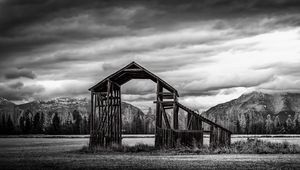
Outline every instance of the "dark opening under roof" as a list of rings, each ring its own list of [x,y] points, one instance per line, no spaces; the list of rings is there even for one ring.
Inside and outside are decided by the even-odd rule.
[[[101,81],[89,89],[91,91],[103,91],[106,89],[107,85],[107,81],[109,81],[109,80],[121,86],[122,85],[133,79],[149,79],[156,83],[159,81],[164,88],[171,92],[175,92],[178,97],[178,93],[176,89],[160,78],[146,69],[135,62],[131,62],[131,63],[124,67],[118,71],[112,74]]]

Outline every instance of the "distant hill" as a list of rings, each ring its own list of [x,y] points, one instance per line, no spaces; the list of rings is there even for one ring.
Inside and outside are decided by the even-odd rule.
[[[65,97],[61,98],[57,98],[49,100],[45,100],[33,101],[28,103],[17,105],[3,98],[0,98],[0,134],[9,134],[13,133],[20,134],[36,133],[59,134],[85,134],[89,133],[89,121],[90,101],[84,98],[85,99],[70,98]],[[148,119],[149,116],[145,115],[140,109],[128,103],[122,102],[123,133],[152,133],[154,128]]]
[[[265,133],[300,133],[300,128],[299,124],[300,120],[300,94],[296,93],[280,93],[270,94],[259,92],[251,92],[253,93],[243,94],[238,98],[225,103],[219,104],[209,109],[205,112],[202,115],[230,129],[234,133],[264,134]]]

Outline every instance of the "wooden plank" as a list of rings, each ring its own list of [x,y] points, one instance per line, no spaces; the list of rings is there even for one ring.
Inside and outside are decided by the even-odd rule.
[[[156,104],[156,103],[160,103],[164,106],[173,106],[174,102],[175,101],[162,101],[162,97],[160,97],[160,101],[157,101],[159,100],[152,102]]]
[[[155,147],[159,148],[160,146],[161,148],[161,138],[162,140],[161,134],[162,136],[161,131],[162,133],[161,129],[162,125],[161,118],[162,114],[161,116],[160,104],[158,103],[156,103],[156,128],[155,143]],[[161,88],[160,83],[158,79],[157,81],[157,88],[156,95],[157,99],[156,100],[160,99],[158,94],[163,91],[162,86]]]
[[[166,125],[169,130],[171,127],[168,119],[167,114],[161,104],[160,103],[160,108],[163,114],[163,115],[165,122]]]
[[[174,94],[176,97],[176,94],[175,93],[167,92],[162,92],[158,94],[164,98],[162,99],[174,99]]]
[[[209,133],[212,131],[208,130],[174,130],[175,132],[182,133]]]
[[[158,103],[156,103],[156,113],[157,111],[156,116],[156,126],[160,128],[161,128],[162,124],[161,120],[162,118],[162,112],[161,114],[160,104]],[[160,96],[158,94],[159,93],[163,91],[162,85],[161,87],[159,80],[157,83],[157,101],[158,100],[162,100]]]
[[[178,107],[176,103],[174,103],[173,110],[173,129],[178,129],[179,126],[178,121]]]
[[[94,108],[93,102],[94,98],[93,100],[94,95],[92,91],[91,93],[91,106],[90,121],[90,135],[93,136],[94,128],[93,124],[94,118],[94,113],[93,106]]]
[[[121,100],[121,90],[120,88],[119,95],[119,141],[120,145],[122,141],[121,142],[122,138],[121,139],[122,132],[122,117],[121,112],[122,114]]]
[[[188,123],[187,128],[189,130],[195,130],[193,129],[192,128],[192,124],[194,116],[191,114],[187,114],[190,115],[188,119]]]
[[[212,126],[210,126],[210,140],[209,144],[210,142],[210,147],[214,147],[215,146],[214,139],[214,127]]]
[[[202,116],[196,113],[183,105],[177,102],[177,105],[182,109],[189,113],[193,114],[193,115],[198,117],[203,121],[208,124],[218,127],[224,130],[229,132],[230,134],[231,132],[231,131],[219,125],[214,122],[213,122],[210,120],[206,118],[205,118]]]

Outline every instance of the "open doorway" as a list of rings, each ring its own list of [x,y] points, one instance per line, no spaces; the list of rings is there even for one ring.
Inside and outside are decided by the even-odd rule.
[[[121,87],[122,101],[122,145],[133,146],[139,144],[144,144],[154,146],[155,138],[155,104],[152,102],[156,100],[156,84],[151,80],[132,79]]]

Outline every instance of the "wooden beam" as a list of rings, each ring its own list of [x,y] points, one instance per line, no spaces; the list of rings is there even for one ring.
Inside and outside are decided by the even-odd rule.
[[[162,117],[161,113],[160,104],[158,103],[156,103],[156,126],[155,143],[155,144],[156,149],[157,147],[161,147],[161,136],[159,134],[160,130],[158,130],[162,128]],[[159,95],[157,95],[161,92],[163,92],[163,90],[162,86],[161,86],[159,81],[157,79],[157,86],[156,97],[157,99],[155,100],[159,100],[161,99]]]
[[[155,101],[152,103],[160,103],[164,106],[162,107],[169,106],[173,106],[174,102],[175,101]],[[163,98],[161,97],[160,97],[161,99]]]
[[[173,97],[175,102],[174,101],[173,108],[173,127],[174,129],[178,129],[178,110],[177,101],[177,97],[175,93],[173,93]]]
[[[191,130],[191,127],[193,119],[193,115],[191,115],[188,119],[188,124],[187,129],[190,130]],[[193,130],[194,130],[194,129],[193,128]]]
[[[94,108],[93,110],[94,104],[93,105],[94,98],[93,100],[94,96],[93,91],[91,91],[91,111],[90,116],[91,114],[90,119],[90,134],[93,135],[94,129],[93,123],[94,119]]]
[[[203,117],[203,116],[200,115],[196,113],[188,108],[177,102],[177,105],[182,109],[189,113],[193,114],[194,116],[198,116],[202,121],[208,124],[213,125],[222,129],[230,133],[232,133],[231,131],[223,127],[208,119]]]
[[[209,133],[212,131],[206,130],[173,130],[176,132],[186,132],[189,133],[187,132],[196,133]]]
[[[125,72],[136,72],[145,71],[143,70],[138,68],[136,69],[124,69]]]
[[[165,121],[165,123],[168,129],[172,129],[171,128],[167,115],[167,114],[161,104],[160,103],[160,108],[163,114],[164,119]]]
[[[174,94],[175,94],[176,97],[176,94],[175,93],[166,92],[163,92],[158,94],[163,97],[165,99],[174,99]]]

